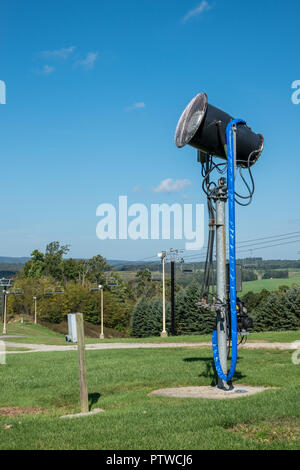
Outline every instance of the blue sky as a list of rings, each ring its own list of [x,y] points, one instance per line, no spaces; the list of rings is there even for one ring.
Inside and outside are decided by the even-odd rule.
[[[206,203],[201,189],[200,169],[193,148],[176,149],[173,142],[174,131],[181,113],[193,96],[204,91],[208,94],[209,101],[235,117],[243,117],[253,129],[265,136],[265,151],[253,170],[256,182],[256,193],[251,207],[237,209],[238,239],[245,240],[292,232],[300,231],[299,198],[299,133],[300,105],[291,104],[292,82],[300,78],[298,54],[300,5],[298,1],[255,0],[242,2],[238,0],[144,0],[84,1],[70,0],[20,1],[11,0],[1,2],[0,52],[1,56],[0,79],[6,82],[7,102],[0,106],[1,140],[1,256],[25,256],[36,248],[43,249],[48,242],[55,240],[70,244],[72,257],[87,257],[99,253],[109,258],[139,259],[154,255],[160,248],[184,247],[184,242],[162,241],[100,241],[96,236],[96,207],[102,203],[116,203],[119,195],[128,195],[128,203]],[[271,258],[299,258],[300,243],[257,251],[252,254]],[[190,185],[178,192],[153,192],[166,178],[191,181]]]

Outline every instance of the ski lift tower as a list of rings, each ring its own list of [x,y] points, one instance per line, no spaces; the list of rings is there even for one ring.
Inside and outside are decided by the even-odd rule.
[[[212,339],[214,360],[218,376],[218,387],[227,390],[235,372],[237,360],[237,338],[238,334],[237,309],[236,274],[236,242],[235,205],[236,201],[243,206],[250,204],[254,193],[254,182],[250,168],[256,163],[263,150],[264,139],[262,135],[254,133],[243,119],[235,119],[226,113],[208,103],[208,96],[204,93],[200,93],[190,102],[184,111],[177,125],[175,136],[175,145],[179,148],[189,145],[197,149],[198,162],[201,163],[203,180],[202,188],[207,197],[210,229],[207,262],[212,269],[212,257],[215,233],[216,239],[217,298],[213,299],[217,317],[216,326]],[[228,200],[229,232],[229,268],[230,292],[228,297],[226,291],[226,276],[225,209]],[[237,168],[248,192],[247,196],[238,194],[235,190],[235,181]],[[229,373],[227,367],[227,344],[229,339],[232,343],[232,359]],[[211,180],[212,174],[216,169],[219,173],[227,173],[227,178],[220,176],[216,183]],[[243,168],[248,171],[251,182],[247,183],[242,173]],[[222,159],[223,163],[216,163],[214,157]],[[208,298],[211,293],[208,284],[207,293]]]

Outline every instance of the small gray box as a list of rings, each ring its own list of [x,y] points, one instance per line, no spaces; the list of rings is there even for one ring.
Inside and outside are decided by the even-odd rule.
[[[242,265],[238,265],[237,263],[236,268],[236,280],[237,292],[241,292],[242,290]],[[230,290],[230,284],[229,267],[229,263],[226,264],[227,272],[227,291],[229,294]]]
[[[66,341],[68,342],[77,343],[77,329],[76,318],[76,314],[72,313],[67,315],[68,319],[68,335],[66,335]]]

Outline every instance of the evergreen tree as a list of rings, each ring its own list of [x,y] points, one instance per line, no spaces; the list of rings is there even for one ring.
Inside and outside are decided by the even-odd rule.
[[[285,296],[279,295],[281,294],[272,293],[268,298],[259,305],[254,313],[254,326],[256,331],[280,331],[297,329],[298,322],[296,317],[294,313],[286,307],[285,302]]]
[[[271,293],[272,292],[265,290],[267,289],[263,289],[262,291],[258,293],[254,293],[253,291],[250,291],[243,296],[242,300],[245,304],[247,308],[249,313],[250,313],[258,307],[260,303],[267,299]]]
[[[200,291],[198,286],[193,282],[186,290],[185,292],[180,292],[177,297],[176,300],[177,320],[178,330],[180,334],[199,333],[201,327],[200,310],[198,304],[200,297]]]
[[[131,315],[130,324],[131,335],[135,337],[147,337],[147,320],[149,313],[150,307],[148,299],[142,297],[137,303],[134,308]]]
[[[160,336],[163,328],[163,303],[161,299],[155,299],[152,303],[149,312],[146,323],[147,336]],[[166,329],[169,335],[171,330],[171,309],[170,304],[166,301]]]
[[[200,334],[211,334],[213,331],[215,327],[216,321],[216,313],[208,309],[203,307],[199,307],[200,325],[200,331],[199,329]]]
[[[282,305],[286,315],[288,315],[288,313],[292,314],[296,319],[296,327],[300,329],[300,288],[295,285],[290,288],[286,290],[282,290],[283,294],[281,297],[282,299]],[[294,322],[290,325],[292,326],[294,330]]]
[[[192,283],[186,290],[181,290],[176,297],[175,306],[176,321],[178,334],[207,334],[212,333],[215,323],[215,313],[198,305],[200,298],[200,289],[196,283]]]

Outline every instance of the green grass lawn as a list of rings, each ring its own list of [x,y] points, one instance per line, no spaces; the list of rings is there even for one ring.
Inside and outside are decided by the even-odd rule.
[[[65,337],[61,334],[39,325],[35,325],[31,323],[9,323],[7,326],[7,335],[19,335],[23,337],[17,338],[7,338],[7,341],[11,341],[13,342],[20,343],[54,345],[66,345]],[[0,323],[0,331],[2,331],[2,326]]]
[[[87,368],[91,408],[102,407],[106,412],[89,417],[71,420],[60,420],[60,416],[66,413],[79,411],[78,368],[76,352],[39,353],[7,356],[7,364],[0,366],[0,449],[177,449],[300,449],[300,367],[292,364],[290,351],[240,351],[235,383],[277,387],[257,395],[227,401],[148,397],[149,392],[159,388],[179,386],[208,385],[215,383],[211,349],[173,348],[163,349],[87,351]],[[4,406],[6,412],[20,408],[40,408],[44,413],[19,416],[1,416]]]

